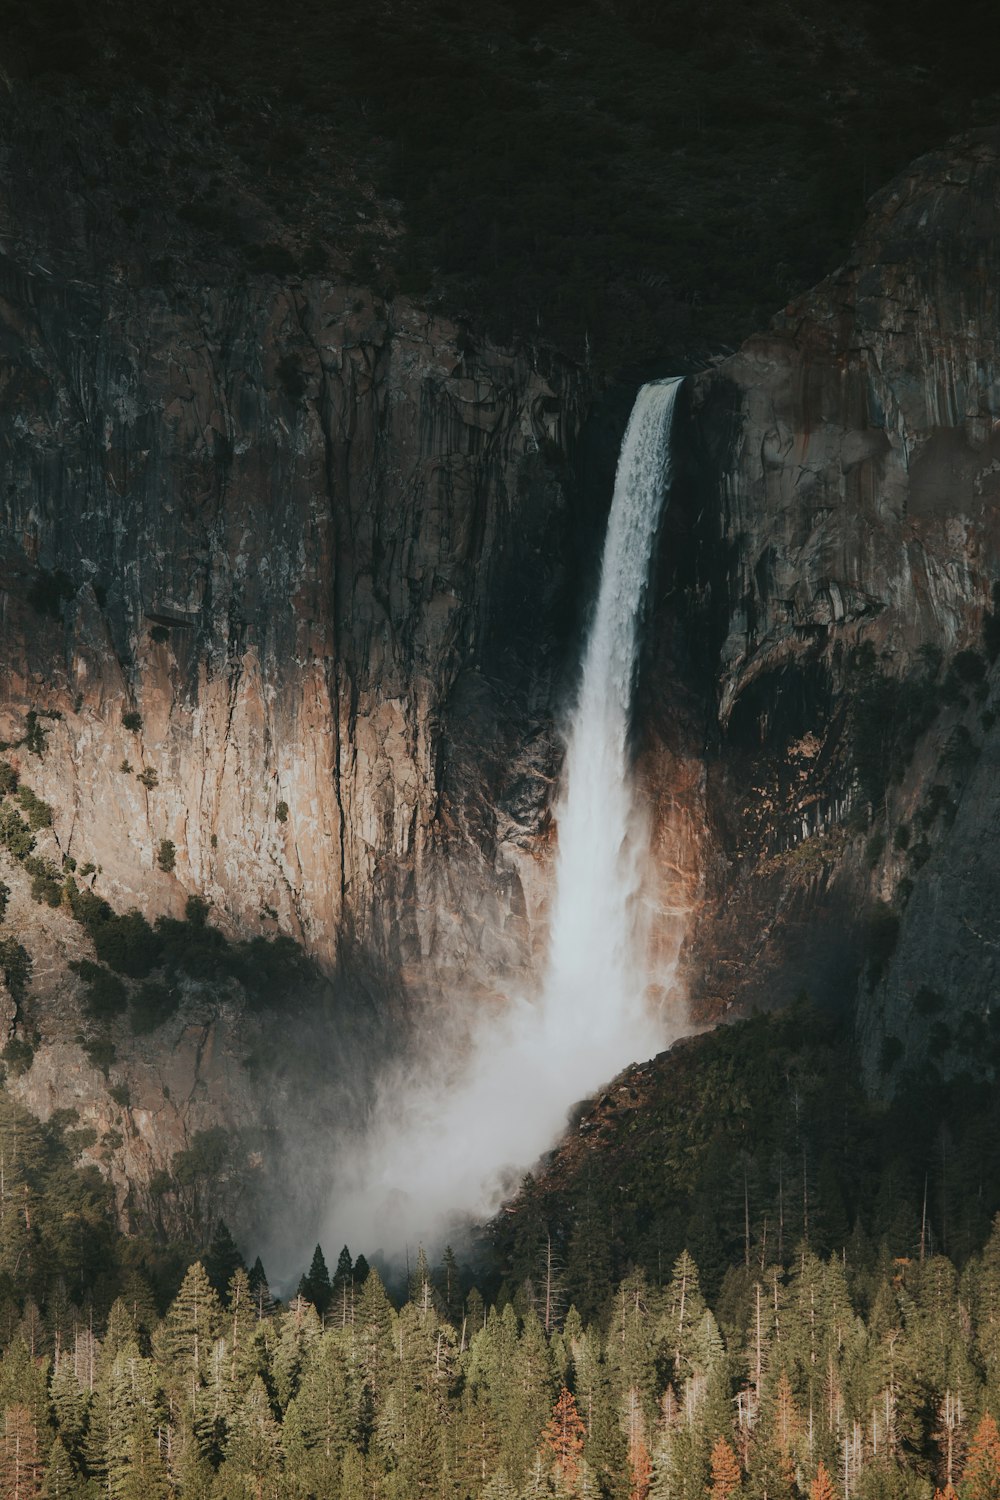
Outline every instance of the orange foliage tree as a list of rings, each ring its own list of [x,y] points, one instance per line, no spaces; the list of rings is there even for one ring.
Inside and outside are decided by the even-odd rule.
[[[652,1474],[652,1461],[641,1433],[635,1436],[629,1447],[629,1461],[632,1478],[630,1493],[630,1500],[647,1500]]]
[[[1000,1433],[993,1417],[988,1412],[982,1417],[972,1441],[964,1468],[961,1492],[965,1500],[1000,1500]]]
[[[560,1481],[568,1491],[573,1489],[579,1476],[586,1429],[572,1393],[564,1386],[554,1407],[550,1419],[542,1435],[543,1442],[553,1455],[553,1459]]]
[[[731,1445],[724,1438],[719,1437],[714,1446],[710,1458],[712,1483],[709,1492],[712,1500],[728,1500],[740,1487],[742,1475],[739,1462]]]
[[[816,1474],[810,1486],[809,1494],[810,1500],[837,1500],[837,1495],[830,1475],[824,1463],[820,1461],[817,1467]]]

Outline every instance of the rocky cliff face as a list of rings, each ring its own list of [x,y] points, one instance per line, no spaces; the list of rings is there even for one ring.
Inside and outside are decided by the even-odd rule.
[[[68,292],[32,269],[6,264],[4,306],[4,739],[21,740],[28,711],[49,715],[44,755],[19,763],[54,810],[59,850],[100,866],[99,888],[115,905],[174,911],[187,891],[202,892],[230,930],[290,932],[328,968],[352,945],[375,957],[389,975],[426,963],[481,979],[525,961],[531,860],[524,848],[544,803],[552,750],[532,748],[552,720],[547,640],[569,507],[542,449],[568,440],[578,416],[573,387],[503,353],[462,354],[457,331],[398,303],[389,313],[364,292],[316,282],[285,289],[268,280],[236,289],[188,287],[171,303],[112,285]],[[472,709],[499,740],[503,771],[490,830],[468,828],[482,771],[442,752]],[[521,612],[542,649],[519,659]],[[159,870],[155,854],[165,838],[176,847],[173,870]],[[513,624],[503,661],[497,635]]]
[[[349,1009],[353,975],[390,1010],[402,994],[478,1002],[501,982],[527,985],[539,928],[548,798],[560,755],[553,720],[574,619],[579,533],[564,457],[581,422],[584,386],[574,373],[471,341],[457,326],[350,285],[258,275],[223,284],[216,273],[165,288],[120,276],[58,272],[10,212],[0,262],[1,733],[7,762],[53,812],[35,851],[120,910],[181,917],[192,893],[211,902],[212,922],[232,938],[289,935],[334,979],[334,1005]],[[102,1072],[81,1054],[80,982],[67,966],[93,958],[93,949],[68,912],[32,902],[25,870],[0,852],[12,898],[4,931],[29,951],[35,971],[19,1010],[7,996],[5,1027],[35,1042],[35,1063],[16,1086],[42,1114],[71,1103],[107,1139],[120,1183],[145,1182],[214,1119],[240,1131],[261,1117],[243,1062],[258,1044],[259,1023],[237,1024],[238,1000],[195,987],[183,1002],[172,1040],[160,1034],[161,1065],[118,1023],[112,1085],[132,1095],[133,1107],[109,1107]]]
[[[118,908],[178,916],[197,892],[230,937],[288,934],[335,980],[333,1005],[363,973],[385,1009],[399,993],[481,1004],[500,987],[527,985],[544,934],[549,799],[560,760],[556,721],[600,518],[583,476],[595,394],[581,373],[471,341],[457,326],[343,281],[210,274],[161,283],[44,254],[9,202],[0,261],[1,729],[8,762],[54,812],[37,845]],[[686,940],[682,971],[699,1019],[790,997],[802,986],[833,1004],[855,995],[873,1083],[927,1047],[966,1057],[991,997],[995,899],[989,841],[995,824],[991,625],[999,566],[1000,378],[996,358],[998,140],[981,135],[922,161],[879,196],[851,261],[731,358],[689,383],[678,418],[678,480],[663,539],[640,694],[638,765],[654,805],[663,972]],[[116,1072],[80,1052],[80,980],[66,967],[92,951],[70,914],[33,903],[25,870],[5,862],[12,897],[6,927],[36,961],[29,992],[0,1010],[8,1035],[32,1034],[38,1051],[16,1087],[43,1114],[70,1101],[98,1128],[124,1200],[168,1161],[217,1120],[251,1138],[262,1116],[245,1063],[267,1038],[233,993],[192,986],[155,1050],[120,1033]]]
[[[945,1066],[956,1066],[956,1026],[975,1031],[992,1002],[997,870],[987,844],[997,816],[991,768],[995,754],[993,587],[1000,573],[1000,386],[996,287],[1000,260],[1000,136],[981,132],[921,160],[872,200],[868,221],[848,263],[693,387],[690,479],[695,495],[717,497],[712,521],[700,520],[700,549],[691,565],[703,602],[689,607],[717,642],[718,731],[708,751],[709,820],[717,835],[707,911],[694,945],[693,982],[707,1008],[789,996],[800,983],[824,998],[849,998],[860,975],[859,1021],[874,1081],[928,1046]],[[926,1015],[948,1023],[929,1039]],[[938,997],[913,1004],[922,985]]]

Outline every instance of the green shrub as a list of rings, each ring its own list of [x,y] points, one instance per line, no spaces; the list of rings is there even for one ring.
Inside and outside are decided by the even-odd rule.
[[[13,807],[6,805],[0,805],[0,841],[16,861],[23,861],[30,855],[36,844],[28,826]]]
[[[47,733],[39,722],[40,715],[36,711],[32,710],[27,713],[25,723],[25,733],[22,739],[21,744],[37,757],[41,757],[44,753],[47,741]]]
[[[12,995],[18,1001],[23,1000],[32,972],[32,960],[26,949],[12,937],[0,937],[0,969]]]
[[[120,773],[124,775],[131,775],[134,769],[131,763],[126,757],[120,762],[119,769]]]
[[[158,775],[155,769],[151,768],[147,768],[143,772],[138,774],[137,778],[142,785],[148,790],[155,788],[158,784]]]
[[[917,815],[917,820],[922,829],[926,830],[930,828],[938,816],[944,811],[947,815],[948,808],[952,806],[947,787],[939,783],[935,783],[928,789],[922,806]]]
[[[939,768],[952,770],[959,778],[966,776],[979,756],[980,748],[974,741],[968,728],[963,724],[957,724],[951,732],[939,760]]]
[[[886,904],[878,901],[870,914],[867,925],[865,944],[869,978],[872,985],[879,982],[897,945],[900,925],[899,915]]]
[[[83,1044],[83,1050],[89,1061],[103,1073],[106,1079],[110,1068],[114,1064],[117,1054],[115,1044],[107,1035],[99,1035],[88,1039]]]
[[[70,963],[70,968],[80,976],[86,987],[84,1006],[87,1014],[94,1020],[110,1020],[124,1013],[128,1002],[128,992],[121,979],[107,969],[88,960]]]
[[[150,636],[153,642],[159,644],[166,643],[169,639],[169,629],[162,625],[157,624],[152,627],[150,631]]]
[[[933,1023],[928,1032],[928,1041],[931,1054],[939,1054],[948,1050],[952,1044],[952,1036],[950,1028],[945,1021],[940,1020]]]
[[[130,1027],[134,1035],[142,1035],[154,1031],[174,1014],[181,998],[179,990],[159,981],[149,980],[142,984],[130,1002]]]
[[[0,796],[11,794],[17,790],[18,782],[18,774],[8,762],[0,760]]]
[[[942,692],[935,681],[937,667],[935,662],[926,660],[908,678],[896,679],[881,671],[869,642],[857,652],[850,669],[848,687],[851,702],[852,754],[862,795],[873,808],[880,804],[891,781],[901,781],[919,738],[930,726],[940,709]]]
[[[878,863],[882,856],[885,848],[885,836],[883,832],[877,830],[867,842],[865,853],[868,865],[872,868]]]
[[[4,1062],[15,1077],[24,1075],[31,1068],[34,1058],[34,1049],[28,1041],[17,1038],[12,1038],[3,1049],[2,1056]]]
[[[105,919],[94,924],[90,930],[98,958],[112,969],[131,978],[145,978],[161,961],[162,940],[141,913],[134,909],[122,915],[112,914]]]
[[[60,872],[51,861],[42,857],[31,855],[24,859],[24,868],[31,876],[31,895],[36,902],[55,908],[61,904],[63,893],[63,884]]]
[[[0,921],[2,921],[6,913],[10,895],[10,889],[4,882],[0,881]]]
[[[289,815],[289,808],[287,803],[283,800],[278,802],[276,809],[276,817],[279,822],[286,823]]]
[[[32,831],[37,831],[41,829],[51,827],[53,818],[52,808],[35,794],[29,787],[22,785],[16,793],[17,801],[27,816],[29,825]]]
[[[138,733],[142,728],[142,717],[137,711],[128,711],[122,715],[122,724],[125,729],[131,732]]]
[[[909,852],[909,859],[914,870],[919,870],[929,859],[932,851],[929,842],[924,835],[913,845]]]
[[[306,382],[303,375],[299,358],[294,354],[289,352],[283,355],[277,363],[276,372],[279,384],[289,400],[294,404],[300,401],[306,390]]]
[[[901,851],[905,851],[909,847],[911,839],[911,830],[909,824],[903,822],[898,825],[894,833],[893,842],[894,848]]]
[[[256,273],[273,275],[283,277],[296,274],[298,268],[297,261],[291,252],[283,245],[276,243],[247,245],[244,253],[249,267]]]
[[[127,1083],[123,1082],[110,1087],[108,1092],[113,1101],[118,1104],[121,1108],[126,1109],[129,1107],[131,1102],[130,1091]]]
[[[987,666],[982,656],[974,650],[966,649],[956,654],[952,663],[952,668],[961,682],[971,685],[981,683],[986,676]]]
[[[28,602],[37,613],[59,621],[63,620],[63,604],[73,597],[75,592],[71,579],[61,570],[50,572],[42,568],[27,594]]]
[[[164,838],[160,841],[156,857],[156,862],[162,872],[170,873],[174,870],[176,862],[176,846],[172,840]]]

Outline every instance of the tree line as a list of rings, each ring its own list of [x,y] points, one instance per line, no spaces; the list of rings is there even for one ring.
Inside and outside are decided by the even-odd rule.
[[[391,1299],[378,1272],[344,1250],[331,1278],[320,1250],[289,1305],[276,1304],[259,1261],[249,1272],[223,1230],[213,1243],[216,1282],[227,1257],[236,1262],[221,1296],[201,1260],[191,1265],[162,1317],[148,1282],[132,1271],[104,1316],[72,1302],[62,1280],[51,1286],[45,1305],[7,1302],[0,1328],[0,1494],[65,1500],[278,1500],[533,1500],[542,1496],[650,1500],[995,1500],[1000,1488],[1000,1215],[986,1243],[960,1272],[948,1257],[892,1258],[886,1250],[873,1270],[854,1265],[846,1254],[821,1257],[802,1242],[784,1264],[729,1268],[713,1308],[704,1297],[696,1262],[684,1251],[660,1286],[635,1269],[608,1293],[598,1315],[587,1321],[529,1282],[487,1305],[476,1288],[466,1289],[451,1251],[434,1272],[421,1251],[400,1306]]]

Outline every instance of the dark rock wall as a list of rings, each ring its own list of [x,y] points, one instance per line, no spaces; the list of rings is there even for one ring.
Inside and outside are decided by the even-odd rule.
[[[859,1021],[873,1080],[896,1066],[882,1048],[886,1035],[927,1037],[910,1004],[917,983],[941,985],[945,1012],[984,1011],[993,995],[990,946],[995,940],[996,859],[985,852],[995,814],[990,773],[994,734],[983,632],[1000,568],[1000,374],[996,285],[1000,268],[1000,138],[980,132],[920,161],[872,200],[868,222],[847,264],[776,319],[774,326],[694,383],[691,473],[712,540],[695,563],[688,597],[700,590],[703,628],[718,646],[717,725],[708,735],[709,893],[692,949],[692,985],[709,1015],[733,1005],[788,999],[801,984],[820,999],[847,1004],[859,979]],[[902,701],[890,684],[927,684],[928,720],[893,751],[882,795],[874,807],[860,765],[879,700],[890,721]],[[868,933],[881,902],[898,922],[898,947],[885,970],[873,963]],[[931,818],[917,858],[901,846],[935,782],[952,805],[947,818]],[[948,667],[963,650],[977,653],[965,682]],[[969,742],[973,773],[953,751]]]

